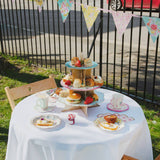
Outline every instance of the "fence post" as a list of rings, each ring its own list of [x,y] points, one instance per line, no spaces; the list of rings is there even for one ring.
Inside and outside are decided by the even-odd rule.
[[[1,21],[0,21],[0,43],[1,43],[1,52],[2,52],[2,54],[4,54],[4,47],[3,47],[3,38],[2,38],[2,24]],[[0,10],[1,10],[1,3],[0,3]],[[1,20],[1,19],[0,20]]]
[[[0,37],[1,49],[2,54],[4,54],[4,49],[3,44],[2,33],[1,28],[2,30],[2,25],[0,21]]]
[[[100,18],[102,21],[100,27],[100,54],[99,61],[100,65],[99,66],[99,72],[101,77],[102,75],[102,58],[103,44],[103,11],[101,10],[100,14]],[[101,8],[103,8],[103,0],[99,1],[101,2],[100,7]]]

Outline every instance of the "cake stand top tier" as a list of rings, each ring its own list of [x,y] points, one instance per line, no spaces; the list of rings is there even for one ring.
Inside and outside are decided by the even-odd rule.
[[[92,66],[88,67],[76,67],[71,64],[71,61],[69,61],[65,63],[65,66],[72,69],[85,70],[95,68],[97,66],[99,65],[97,63],[93,61],[92,64]]]

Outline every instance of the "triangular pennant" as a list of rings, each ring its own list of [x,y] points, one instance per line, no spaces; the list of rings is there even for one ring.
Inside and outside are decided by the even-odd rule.
[[[122,35],[125,31],[132,17],[132,14],[129,13],[117,12],[112,11],[112,15],[117,29],[117,34],[118,32],[119,37],[122,36]]]
[[[160,33],[160,19],[155,17],[146,17],[144,16],[142,17],[145,24],[150,34],[153,41],[154,42],[155,42],[157,38]]]
[[[66,19],[67,18],[72,6],[73,2],[73,0],[56,0],[58,1],[59,9],[61,13],[63,21],[64,23]]]
[[[85,21],[89,32],[98,15],[100,11],[99,10],[97,7],[87,6],[86,6],[82,4],[82,10],[84,15]]]

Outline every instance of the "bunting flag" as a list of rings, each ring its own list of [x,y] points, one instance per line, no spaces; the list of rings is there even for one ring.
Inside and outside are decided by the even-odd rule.
[[[159,18],[151,17],[146,17],[144,16],[142,17],[145,24],[151,36],[153,42],[155,42],[157,38],[160,33],[160,19]]]
[[[87,6],[86,6],[82,4],[81,7],[82,5],[82,9],[84,16],[85,20],[88,30],[89,32],[98,15],[100,11],[99,10],[97,7]]]
[[[67,18],[72,6],[73,2],[73,0],[56,0],[58,1],[59,9],[61,13],[63,21],[64,23],[66,19]]]
[[[112,15],[117,29],[117,33],[119,34],[119,37],[122,36],[126,29],[132,17],[132,14],[129,13],[117,12],[112,11]]]

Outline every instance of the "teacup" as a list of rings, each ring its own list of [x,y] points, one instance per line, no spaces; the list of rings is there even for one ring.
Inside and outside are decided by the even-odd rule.
[[[123,100],[123,95],[121,94],[116,94],[118,93],[114,94],[113,95],[111,100],[111,104],[115,107],[118,108],[122,108],[121,107]]]
[[[36,107],[41,108],[39,109],[46,110],[48,107],[48,100],[49,96],[45,95],[38,95],[38,99],[36,101]]]

